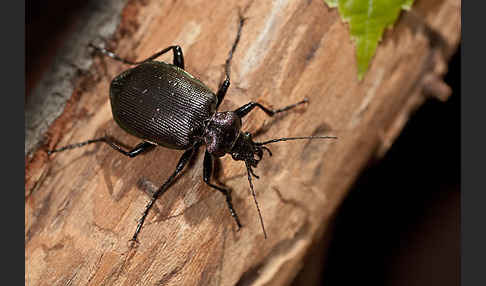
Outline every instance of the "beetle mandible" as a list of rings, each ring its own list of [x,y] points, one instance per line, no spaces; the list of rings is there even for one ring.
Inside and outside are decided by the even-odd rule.
[[[264,145],[284,141],[306,139],[336,139],[336,136],[314,136],[281,138],[260,142],[254,142],[250,133],[241,131],[242,118],[255,108],[261,109],[269,116],[289,110],[308,101],[306,99],[280,109],[272,110],[256,102],[250,102],[232,111],[219,112],[218,109],[230,85],[230,64],[240,38],[242,27],[245,19],[240,16],[237,35],[225,64],[225,78],[215,94],[202,82],[184,70],[184,58],[180,46],[170,46],[139,62],[128,61],[105,49],[90,44],[91,47],[105,55],[134,67],[123,72],[112,80],[109,93],[113,117],[117,124],[128,133],[142,139],[141,143],[129,151],[124,150],[121,146],[108,136],[68,145],[61,148],[48,151],[49,154],[80,147],[93,143],[103,142],[122,154],[132,158],[156,146],[160,146],[184,151],[174,171],[164,184],[153,193],[138,223],[131,240],[135,242],[147,216],[154,203],[167,189],[202,145],[206,146],[203,164],[203,179],[206,184],[222,193],[225,197],[230,214],[234,219],[239,230],[242,226],[232,203],[230,190],[211,183],[214,159],[230,154],[235,161],[244,161],[251,191],[259,216],[264,237],[268,238],[253,187],[252,177],[259,178],[253,171],[263,157],[265,150],[271,156],[272,152]],[[173,64],[154,60],[169,51],[173,51]]]

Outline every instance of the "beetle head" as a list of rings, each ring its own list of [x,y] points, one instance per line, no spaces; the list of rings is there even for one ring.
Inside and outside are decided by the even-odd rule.
[[[239,160],[244,161],[246,165],[249,169],[251,173],[254,177],[259,178],[253,172],[252,168],[255,168],[263,157],[264,151],[265,150],[269,153],[270,157],[272,154],[268,148],[264,146],[259,145],[253,141],[251,133],[247,132],[241,132],[236,141],[230,153],[233,159],[238,161]]]

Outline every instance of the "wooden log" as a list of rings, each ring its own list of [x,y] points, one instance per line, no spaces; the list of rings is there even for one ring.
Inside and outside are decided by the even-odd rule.
[[[198,154],[169,191],[160,198],[150,213],[139,237],[140,245],[132,248],[128,242],[148,199],[144,191],[151,185],[159,186],[172,172],[182,152],[161,148],[132,159],[123,156],[105,145],[91,146],[57,154],[48,158],[45,150],[109,134],[129,146],[135,146],[140,140],[123,132],[112,119],[108,96],[109,81],[128,66],[97,55],[93,64],[72,75],[73,91],[60,116],[49,126],[42,144],[33,144],[26,157],[25,255],[26,285],[288,285],[300,268],[304,257],[314,241],[322,238],[332,215],[363,166],[372,157],[384,154],[411,114],[430,94],[446,100],[448,89],[440,80],[446,71],[446,62],[460,41],[461,4],[459,0],[439,1],[416,1],[411,12],[404,13],[393,30],[387,31],[367,74],[362,82],[357,81],[355,54],[348,30],[335,9],[330,9],[321,1],[179,1],[129,1],[123,8],[121,20],[109,45],[119,54],[135,60],[142,59],[169,45],[178,44],[183,48],[187,70],[215,90],[223,77],[223,65],[236,34],[239,9],[247,19],[232,64],[232,84],[220,110],[232,110],[252,100],[277,108],[308,97],[310,104],[271,119],[257,110],[244,119],[244,130],[257,133],[260,140],[278,137],[333,134],[340,138],[336,141],[297,141],[271,145],[273,156],[264,158],[255,172],[262,177],[254,183],[269,238],[264,240],[249,188],[244,166],[227,156],[222,159],[216,177],[218,182],[233,190],[233,203],[244,226],[238,233],[222,195],[207,187],[202,180],[202,154]],[[163,60],[172,60],[168,54]]]

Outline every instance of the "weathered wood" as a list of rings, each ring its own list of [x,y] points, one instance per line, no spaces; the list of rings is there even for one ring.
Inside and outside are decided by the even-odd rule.
[[[431,94],[444,98],[448,91],[440,81],[446,70],[446,62],[460,40],[461,4],[459,0],[417,1],[411,12],[404,14],[392,31],[387,31],[367,74],[362,82],[357,81],[355,56],[347,25],[342,23],[336,10],[330,9],[320,1],[130,1],[124,9],[122,19],[110,47],[132,59],[141,59],[164,47],[177,43],[183,47],[187,70],[215,90],[223,75],[223,65],[236,33],[239,8],[247,19],[232,65],[232,83],[221,110],[233,109],[253,99],[277,108],[307,98],[311,104],[275,118],[267,118],[263,112],[253,111],[244,122],[245,131],[258,132],[260,139],[288,136],[334,134],[340,137],[337,141],[290,142],[272,145],[273,157],[265,157],[256,170],[261,179],[254,182],[269,238],[264,241],[242,163],[223,157],[217,177],[219,182],[233,189],[234,204],[244,226],[238,233],[222,196],[202,183],[202,154],[198,155],[166,194],[157,201],[140,234],[138,247],[130,248],[128,243],[148,197],[142,190],[148,182],[159,186],[173,170],[182,152],[160,148],[133,159],[124,157],[107,146],[93,146],[57,154],[47,159],[46,149],[109,134],[132,147],[140,141],[124,132],[112,121],[108,97],[109,80],[128,66],[97,56],[88,74],[78,75],[72,96],[60,117],[49,127],[47,144],[26,158],[26,205],[25,209],[26,285],[247,285],[287,285],[299,270],[304,257],[314,240],[322,236],[333,213],[362,167],[370,158],[384,153],[399,133],[409,114]]]

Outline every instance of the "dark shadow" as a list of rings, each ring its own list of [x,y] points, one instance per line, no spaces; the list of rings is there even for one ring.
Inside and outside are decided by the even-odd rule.
[[[320,260],[322,272],[316,285],[355,285],[360,284],[383,285],[460,285],[460,117],[460,47],[449,64],[449,72],[444,79],[454,92],[447,102],[430,99],[412,116],[402,132],[388,152],[381,161],[371,163],[360,176],[338,210],[332,226],[324,239],[331,240],[328,247],[320,253],[327,256]],[[296,278],[294,285],[301,285],[304,278],[301,276]],[[308,258],[307,263],[318,261]]]

